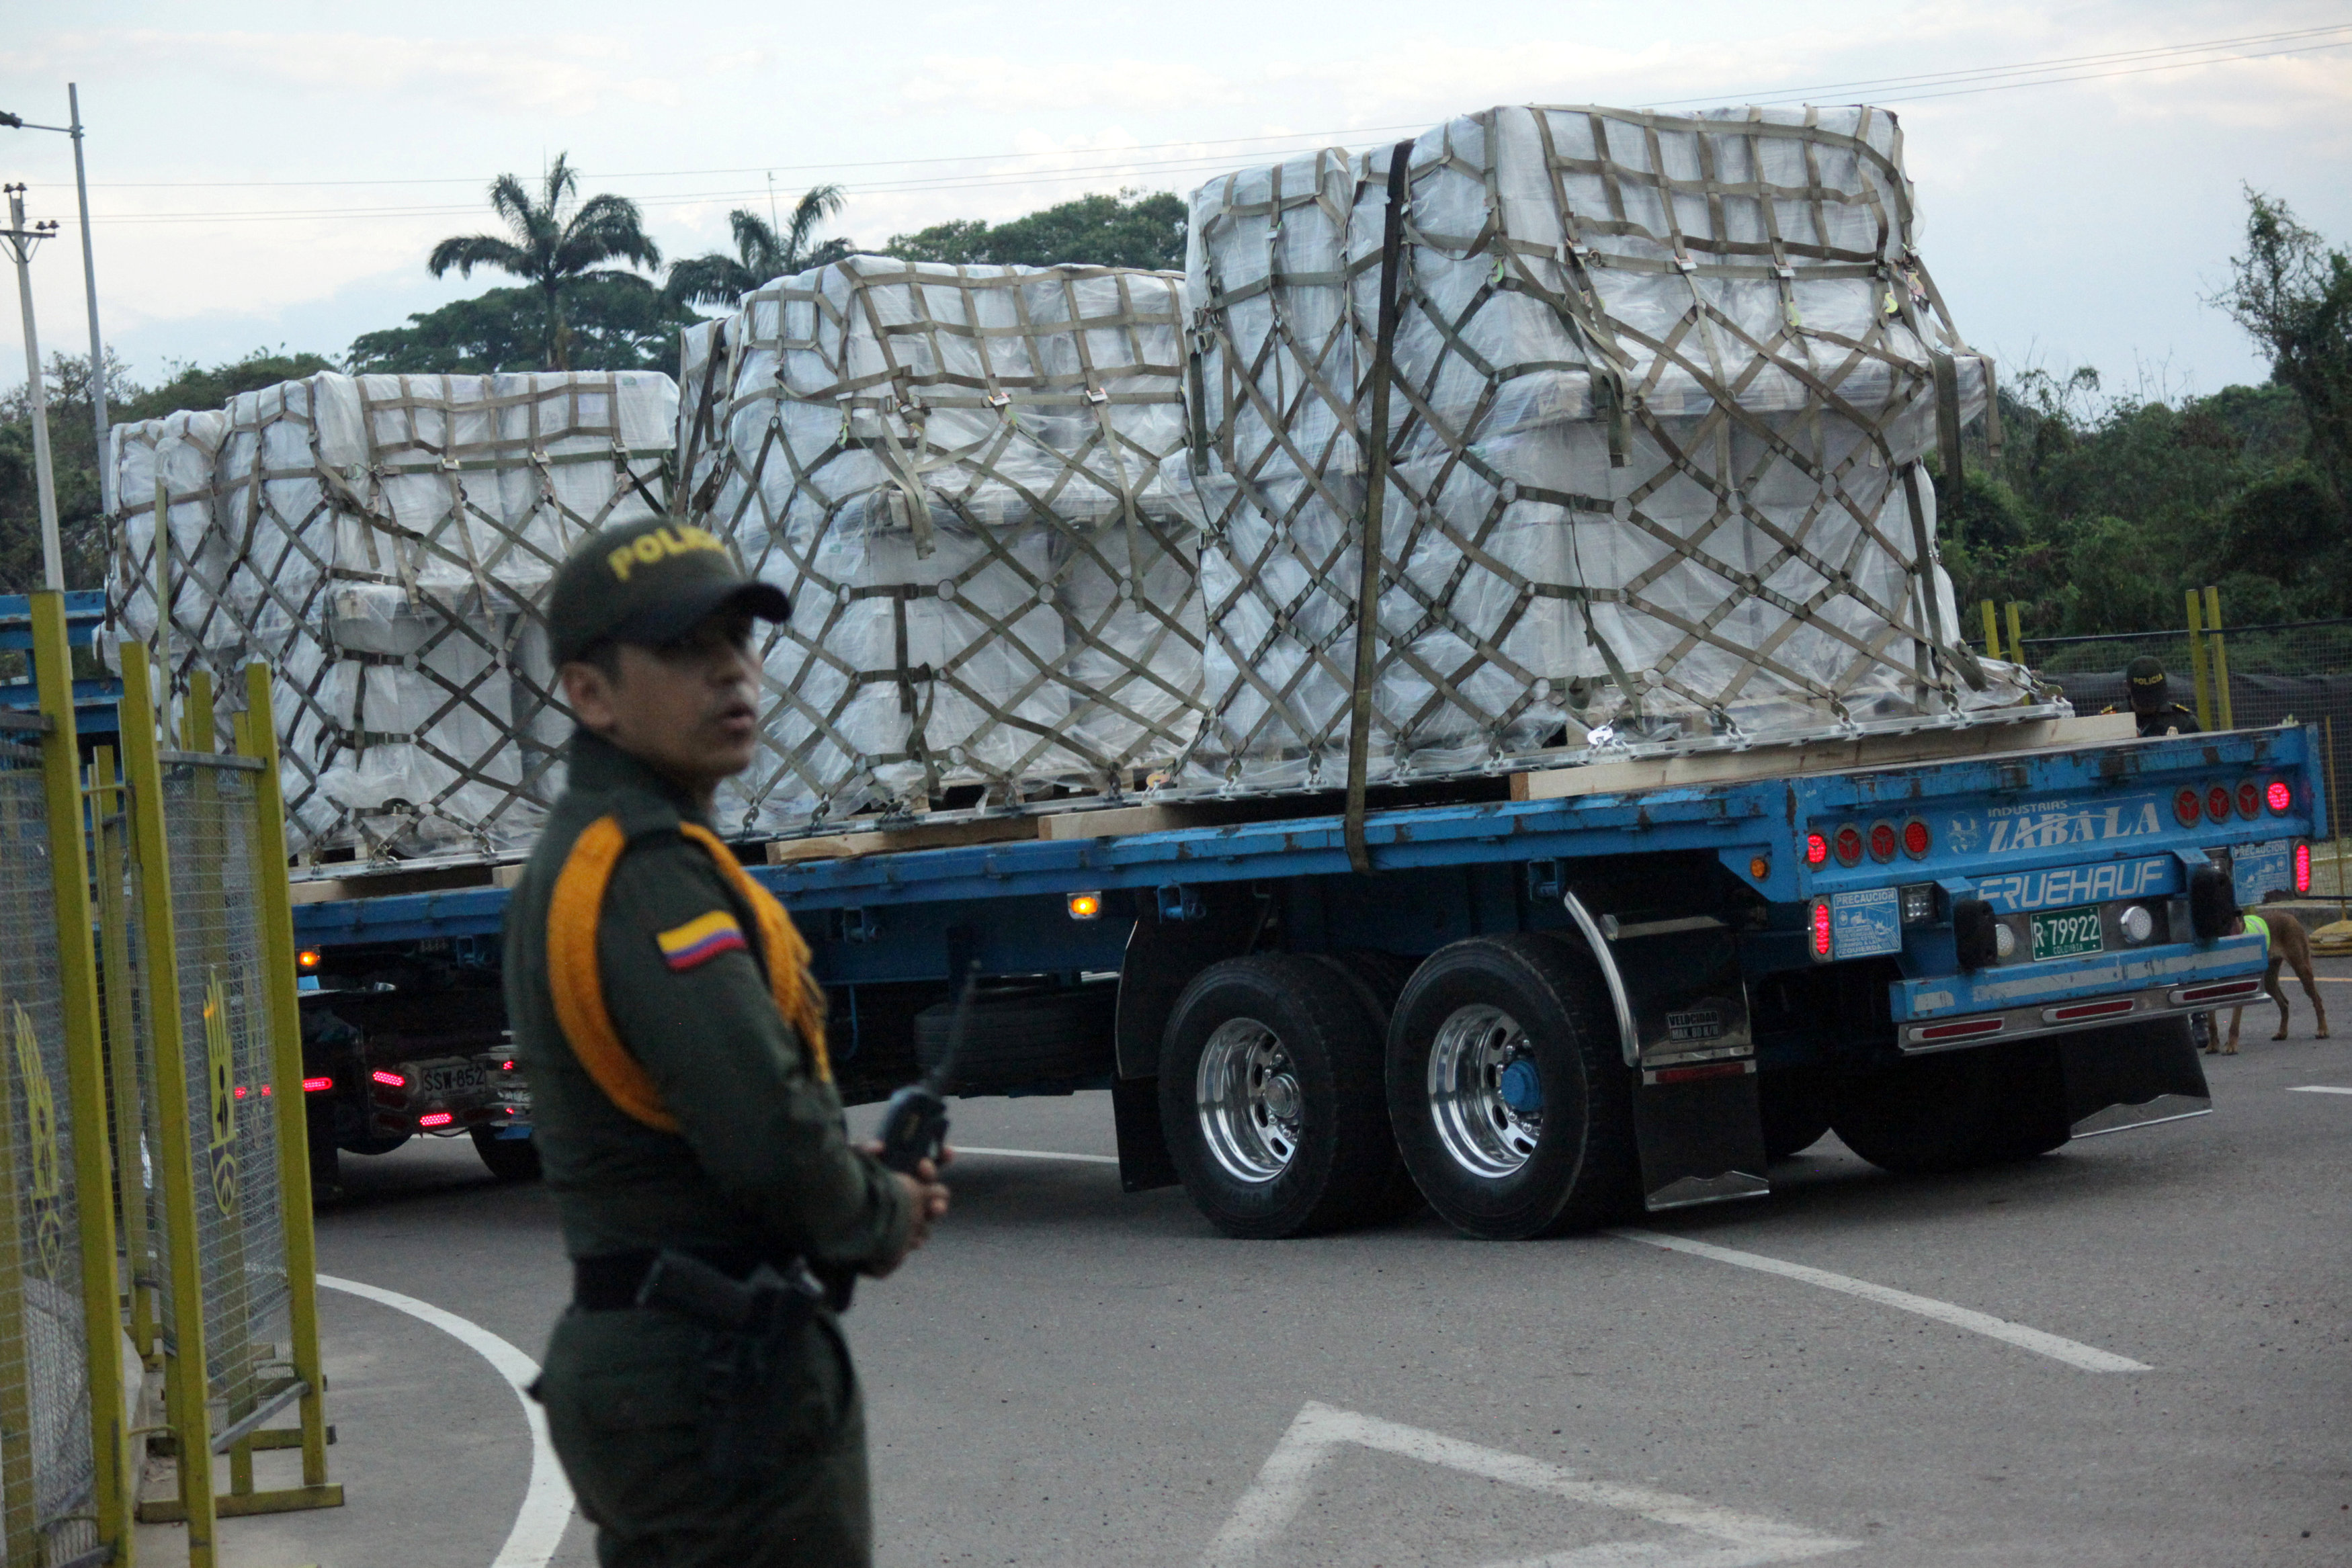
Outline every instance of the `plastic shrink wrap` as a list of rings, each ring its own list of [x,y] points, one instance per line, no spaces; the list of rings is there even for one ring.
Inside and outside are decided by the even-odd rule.
[[[1175,275],[1089,267],[954,267],[858,256],[755,290],[734,315],[686,334],[680,441],[688,516],[731,543],[749,570],[788,591],[793,615],[763,639],[765,751],[719,799],[722,828],[732,834],[798,830],[851,816],[1129,794],[1171,765],[1197,730],[1202,630],[1196,575],[1197,528],[1181,491],[1182,284]]]
[[[291,851],[352,851],[362,858],[516,851],[526,844],[562,784],[556,750],[571,728],[559,708],[540,609],[553,568],[586,531],[649,516],[664,507],[677,402],[674,382],[658,372],[546,373],[479,376],[320,375],[237,395],[226,409],[115,427],[112,454],[121,499],[108,585],[115,636],[162,647],[177,685],[199,667],[226,678],[256,658],[272,667]],[[156,483],[167,490],[168,550],[156,551]],[[169,605],[169,636],[159,634],[158,602]],[[242,686],[222,678],[223,697],[234,702]]]
[[[1963,345],[1914,249],[1914,202],[1894,118],[1873,108],[1665,116],[1599,109],[1501,108],[1455,120],[1410,142],[1399,262],[1369,774],[1373,781],[2006,716],[2042,702],[2022,671],[1971,655],[1936,551],[1935,489],[1920,460],[1984,409],[1990,363]],[[1192,196],[1188,282],[1201,319],[1195,486],[1204,510],[1205,722],[1182,767],[1182,789],[1334,788],[1345,774],[1390,158],[1386,149],[1360,156],[1331,151],[1218,178]]]

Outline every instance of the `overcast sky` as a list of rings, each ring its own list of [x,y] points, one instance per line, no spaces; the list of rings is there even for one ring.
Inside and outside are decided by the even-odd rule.
[[[834,179],[851,195],[835,230],[868,243],[953,216],[1001,219],[1094,190],[1190,189],[1217,172],[1309,145],[1367,145],[1493,103],[1880,102],[1899,111],[1925,222],[1918,242],[1967,338],[2009,364],[2095,365],[2117,387],[2206,391],[2267,373],[2234,326],[2205,304],[2242,239],[2244,183],[2277,194],[2336,243],[2352,243],[2352,12],[2343,0],[1917,4],[1611,4],[1489,0],[1472,5],[1213,0],[1038,5],[812,4],[409,4],[383,9],[213,0],[204,5],[0,0],[0,109],[61,124],[68,80],[79,81],[87,122],[98,274],[108,337],[146,381],[177,360],[209,363],[264,346],[341,355],[355,336],[504,280],[432,280],[423,260],[436,239],[492,226],[482,187],[568,150],[587,188],[633,196],[667,256],[723,246],[728,209]],[[87,342],[68,138],[0,129],[0,176],[30,184],[32,214],[65,224],[34,267],[43,347],[81,352]],[[0,387],[22,380],[16,311],[0,311]],[[2017,74],[1918,84],[1921,76],[2035,66],[2034,85],[1981,91]],[[2235,40],[2197,55],[2147,52]]]

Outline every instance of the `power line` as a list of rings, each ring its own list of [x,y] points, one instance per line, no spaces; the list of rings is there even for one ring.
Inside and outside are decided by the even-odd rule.
[[[1988,81],[1999,88],[2051,84],[2041,80],[1997,81],[2000,77],[2033,77],[2082,65],[2112,64],[2352,34],[2352,23],[2011,64],[1740,92],[1722,92],[1651,102],[1653,108],[1732,102],[1770,104],[1801,100],[1801,95],[1875,89],[1923,89],[1963,81]],[[799,173],[1054,158],[1062,153],[1005,152],[935,157],[614,172],[582,172],[600,181],[698,177],[734,174]],[[1339,141],[1424,129],[1426,120],[1409,123],[1139,144],[1125,149],[1085,150],[1121,154],[1271,141],[1297,143],[1288,151],[1306,151]],[[258,189],[452,184],[487,185],[493,177],[414,177],[357,180],[120,182],[101,185],[109,189]],[[2257,54],[2224,56],[2213,60],[2181,60],[2180,65],[2219,63],[2340,47],[2339,43],[2324,43]],[[2050,78],[2053,83],[2136,73],[2117,70]],[[1914,99],[1956,93],[1905,92]]]
[[[2325,51],[2352,46],[2352,36],[2274,49],[2212,55],[2215,45],[2176,46],[2009,68],[1989,68],[1794,89],[1803,93],[1912,82],[1936,90],[1890,92],[1875,100],[1895,103],[2122,77]],[[1231,165],[1231,153],[1196,152],[1174,159],[1134,160],[1125,154],[1159,148],[1223,145],[1276,138],[1261,136],[1202,142],[1170,142],[1101,152],[1105,160],[1054,169],[981,171],[967,175],[860,182],[851,186],[852,194],[908,194],[1067,183],[1151,173],[1221,172]],[[299,221],[310,219],[462,217],[478,214],[478,204],[437,204],[402,207],[354,206],[186,212],[97,216],[94,222],[114,225]],[[634,197],[639,207],[657,209],[756,198],[764,186]],[[798,166],[833,171],[851,167],[900,167],[920,163],[971,161],[968,158]],[[2098,61],[2148,60],[2157,62],[2050,76],[2068,64]],[[1264,157],[1316,151],[1330,143],[1320,137],[1298,147],[1265,149]],[[2352,34],[2352,25],[2264,37],[2309,37],[2322,34]],[[1747,95],[1747,101],[1764,106],[1804,101],[1801,98]],[[1358,132],[1421,128],[1426,121],[1406,127],[1364,128]],[[1721,99],[1712,97],[1674,103],[1711,103]],[[1059,154],[1034,153],[1005,156],[1036,158]],[[647,176],[599,175],[600,180]]]

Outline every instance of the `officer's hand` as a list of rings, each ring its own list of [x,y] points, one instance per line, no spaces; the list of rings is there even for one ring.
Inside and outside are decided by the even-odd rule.
[[[952,1161],[952,1149],[943,1146],[939,1164],[928,1159],[919,1162],[915,1174],[891,1173],[902,1186],[908,1200],[910,1222],[904,1249],[894,1255],[872,1260],[864,1270],[874,1278],[884,1278],[894,1272],[906,1257],[928,1240],[933,1224],[947,1214],[950,1205],[950,1191],[939,1179],[938,1166]],[[878,1157],[883,1145],[876,1139],[859,1145],[864,1152]]]

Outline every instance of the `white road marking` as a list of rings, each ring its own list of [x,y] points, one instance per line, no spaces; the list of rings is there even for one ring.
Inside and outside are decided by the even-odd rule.
[[[2352,1095],[2352,1087],[2319,1085],[2293,1086],[2286,1092],[2329,1094]]]
[[[1072,1153],[973,1146],[952,1145],[956,1154],[1045,1160],[1117,1165],[1117,1156]]]
[[[382,1287],[320,1274],[318,1285],[365,1298],[417,1318],[464,1343],[488,1362],[512,1387],[521,1406],[532,1441],[532,1458],[525,1498],[513,1525],[491,1568],[544,1568],[554,1553],[574,1510],[574,1499],[553,1449],[542,1408],[525,1391],[540,1374],[538,1364],[509,1342],[473,1322],[430,1303]]]
[[[1585,1504],[1634,1514],[1654,1523],[1692,1531],[1710,1539],[1703,1542],[1647,1541],[1607,1542],[1486,1566],[1500,1568],[1755,1568],[1855,1550],[1863,1543],[1823,1536],[1784,1522],[1646,1488],[1580,1479],[1575,1472],[1551,1463],[1310,1401],[1304,1406],[1202,1559],[1202,1568],[1244,1568],[1297,1516],[1318,1469],[1342,1446],[1356,1445]]]
[[[1960,1306],[1824,1270],[1688,1239],[1634,1228],[1616,1228],[1607,1233],[1622,1239],[1788,1278],[1906,1311],[2029,1350],[2084,1370],[2098,1372],[2133,1372],[2153,1370],[2147,1364]]]

